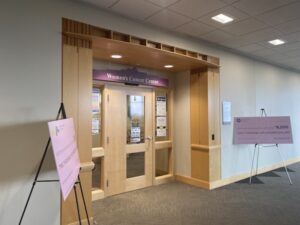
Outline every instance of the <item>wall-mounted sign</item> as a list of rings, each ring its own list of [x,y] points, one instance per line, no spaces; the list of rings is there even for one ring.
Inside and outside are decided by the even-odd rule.
[[[92,95],[92,112],[95,113],[99,113],[100,111],[101,98],[100,89],[96,88],[93,88]]]
[[[284,117],[238,117],[234,118],[234,144],[292,144],[293,142],[291,125],[290,121],[290,117],[286,116]]]
[[[156,117],[156,136],[159,137],[163,137],[167,136],[166,126],[167,124],[167,118],[164,116],[160,116]]]
[[[166,116],[166,97],[164,96],[157,96],[156,99],[156,116]]]
[[[80,162],[76,140],[76,136],[75,131],[73,119],[69,118],[70,119],[66,119],[49,122],[48,125],[52,146],[53,151],[61,189],[64,201],[66,200],[74,185],[77,180],[79,174],[80,166]]]
[[[230,124],[231,122],[231,102],[225,101],[223,101],[222,106],[222,119],[223,124]]]
[[[169,83],[168,79],[163,78],[156,76],[143,72],[138,71],[137,69],[133,68],[134,69],[113,70],[93,70],[93,79],[95,80],[106,81],[123,83],[139,85],[153,86],[160,87],[168,87]]]

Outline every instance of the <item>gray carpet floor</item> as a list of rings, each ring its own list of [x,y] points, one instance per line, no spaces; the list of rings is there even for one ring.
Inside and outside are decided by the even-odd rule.
[[[209,191],[198,188],[177,182],[156,186],[114,196],[97,201],[93,203],[95,224],[104,225],[300,225],[300,163],[289,166],[289,168],[296,172],[289,172],[294,185],[290,185],[287,176],[283,170],[274,171],[278,176],[259,176],[257,177],[261,182],[250,185],[246,182],[238,182],[215,190]]]

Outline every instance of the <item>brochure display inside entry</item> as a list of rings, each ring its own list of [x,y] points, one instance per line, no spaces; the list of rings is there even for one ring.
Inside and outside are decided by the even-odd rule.
[[[166,137],[167,135],[167,101],[166,96],[157,96],[156,99],[156,136],[159,137]]]

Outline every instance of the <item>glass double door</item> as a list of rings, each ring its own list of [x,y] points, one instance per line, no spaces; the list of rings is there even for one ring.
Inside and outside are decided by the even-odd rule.
[[[152,165],[153,129],[153,93],[151,89],[145,89],[134,87],[112,86],[107,86],[106,116],[106,126],[107,150],[105,155],[107,172],[107,186],[106,191],[108,195],[112,195],[145,187],[152,185],[153,169]]]

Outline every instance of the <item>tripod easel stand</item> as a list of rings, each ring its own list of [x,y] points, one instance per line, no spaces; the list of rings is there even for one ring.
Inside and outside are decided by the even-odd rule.
[[[59,182],[59,180],[39,180],[38,178],[43,164],[47,153],[50,146],[51,141],[50,137],[49,137],[41,160],[37,171],[29,194],[21,216],[18,225],[21,225],[26,211],[33,192],[36,183]],[[75,183],[73,187],[75,197],[77,213],[79,225],[82,225],[80,211],[76,186],[79,185],[81,195],[84,206],[86,217],[88,224],[89,225],[90,225],[90,222],[88,213],[86,203],[84,196],[83,190],[80,178],[79,174],[76,182]],[[67,119],[65,110],[64,105],[65,104],[61,103],[56,119],[57,121],[60,117],[60,114],[63,119]]]
[[[292,182],[289,174],[283,157],[278,147],[278,144],[263,145],[259,144],[255,144],[254,149],[254,151],[252,161],[250,176],[249,183],[250,184],[252,183],[253,169],[255,156],[257,150],[256,166],[256,170],[254,175],[257,175],[258,173],[258,168],[259,154],[260,148],[276,147],[277,150],[279,154],[285,169],[285,171],[288,177],[289,181],[291,185],[293,184]],[[262,108],[261,111],[261,116],[267,116],[265,109]]]

